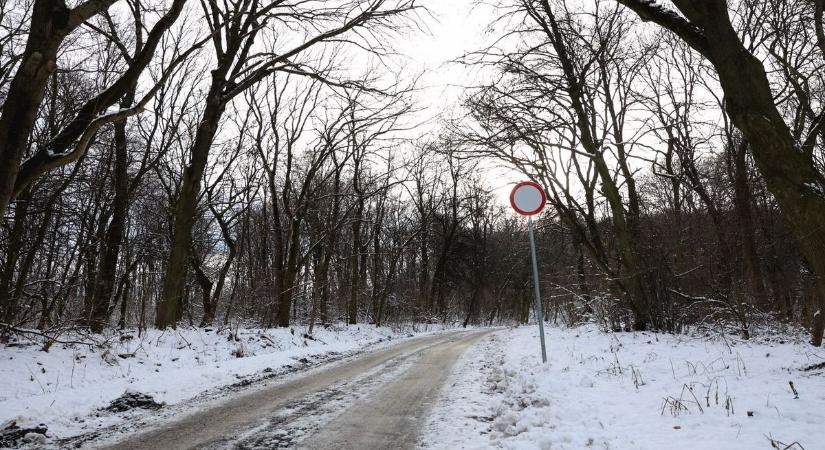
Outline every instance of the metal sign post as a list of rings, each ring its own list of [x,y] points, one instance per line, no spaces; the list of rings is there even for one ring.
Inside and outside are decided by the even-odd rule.
[[[528,217],[528,227],[533,275],[533,280],[535,295],[535,302],[534,309],[540,332],[541,350],[543,363],[547,362],[545,338],[543,322],[544,317],[540,291],[538,266],[535,243],[532,216],[541,212],[546,203],[546,196],[541,186],[536,183],[527,181],[517,184],[513,189],[510,195],[510,202],[515,211],[520,214]]]
[[[541,345],[542,362],[545,363],[547,362],[545,338],[543,322],[544,317],[540,291],[538,266],[535,245],[532,217],[528,217],[528,226],[533,274],[533,280],[535,296],[535,311],[539,328]]]

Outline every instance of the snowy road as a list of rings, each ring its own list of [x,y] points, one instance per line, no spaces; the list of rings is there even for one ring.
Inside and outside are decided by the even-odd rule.
[[[471,331],[450,333],[413,339],[404,343],[300,375],[287,382],[247,392],[209,408],[192,413],[162,427],[131,436],[108,447],[121,450],[154,448],[173,449],[196,448],[271,448],[298,446],[304,448],[413,448],[416,444],[420,428],[441,387],[450,374],[454,363],[465,350],[490,331]]]

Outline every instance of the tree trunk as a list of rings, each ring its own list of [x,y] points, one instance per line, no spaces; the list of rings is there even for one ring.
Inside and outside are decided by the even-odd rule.
[[[37,116],[38,109],[43,99],[48,78],[57,69],[56,58],[58,47],[69,31],[70,10],[62,0],[36,0],[33,6],[27,42],[18,70],[10,84],[4,100],[0,117],[0,217],[3,216],[12,198],[20,163]]]
[[[593,314],[592,304],[592,296],[590,288],[587,282],[585,259],[584,253],[582,248],[582,244],[578,238],[574,236],[573,241],[574,250],[577,262],[576,267],[577,282],[581,297],[584,304],[584,310],[586,314],[591,315]]]
[[[197,256],[193,256],[191,259],[195,273],[195,277],[200,287],[201,291],[203,310],[203,317],[200,326],[202,327],[206,326],[214,321],[216,313],[214,304],[212,301],[212,293],[213,283],[206,273],[204,272],[201,261],[198,260]]]
[[[320,318],[321,323],[325,324],[330,322],[328,307],[329,301],[329,267],[333,250],[330,250],[325,253],[322,267],[324,271],[323,285],[319,302]]]
[[[356,141],[356,133],[353,131],[350,137],[354,166],[353,170],[352,181],[356,204],[351,228],[352,230],[352,245],[350,257],[350,289],[348,305],[347,309],[348,313],[348,323],[352,325],[356,324],[358,319],[358,299],[361,282],[361,255],[362,241],[361,237],[362,223],[365,205],[365,196],[361,189],[360,178],[362,175],[361,166],[362,158],[364,157],[363,150],[359,149],[359,145]],[[354,108],[351,113],[352,126],[355,126]]]
[[[8,250],[6,254],[2,272],[0,275],[0,318],[7,324],[12,324],[13,320],[16,315],[16,309],[12,303],[12,294],[11,289],[20,250],[25,229],[25,221],[31,200],[31,191],[27,189],[18,201],[14,216],[12,228],[8,237]]]
[[[329,291],[329,266],[336,247],[338,230],[336,225],[339,219],[341,204],[340,187],[342,166],[335,157],[334,151],[331,156],[332,156],[335,162],[335,168],[333,182],[333,202],[332,209],[327,219],[325,243],[323,246],[323,256],[319,267],[320,273],[315,275],[320,275],[320,290],[318,299],[321,323],[329,323],[328,305]]]
[[[131,294],[132,280],[131,274],[138,265],[138,260],[135,260],[129,267],[126,272],[122,281],[123,285],[122,293],[120,297],[121,301],[120,300],[119,316],[117,324],[118,329],[122,330],[126,328],[127,321],[128,301]],[[129,257],[127,252],[126,260],[128,261]]]
[[[613,177],[613,173],[605,161],[601,146],[596,140],[591,132],[590,119],[580,77],[574,64],[574,57],[549,5],[546,0],[541,2],[546,22],[539,20],[541,26],[551,42],[559,59],[566,85],[566,90],[576,117],[581,145],[592,158],[593,163],[602,185],[602,192],[609,206],[621,264],[624,270],[625,286],[634,315],[633,330],[647,330],[652,318],[651,314],[650,293],[646,291],[645,279],[646,274],[640,264],[637,243],[635,216],[638,209],[634,190],[630,190],[631,208],[630,214],[626,213],[620,191]],[[538,10],[532,9],[537,14]]]
[[[466,313],[465,319],[462,326],[464,329],[468,326],[474,315],[476,308],[477,308],[478,298],[481,294],[481,285],[483,284],[476,281],[474,289],[470,299]]]
[[[444,315],[446,308],[444,296],[443,285],[444,271],[445,273],[447,259],[452,242],[452,238],[445,235],[443,244],[434,268],[433,276],[430,282],[430,292],[428,297],[430,301],[429,308],[434,308],[436,313],[440,316]]]
[[[357,324],[358,314],[358,297],[361,283],[359,266],[361,245],[361,217],[363,206],[358,206],[352,227],[352,247],[350,257],[350,293],[348,305],[348,323],[352,325]],[[359,199],[359,205],[363,205],[363,200]]]
[[[188,254],[191,244],[192,231],[196,218],[196,210],[202,179],[207,163],[210,149],[225,107],[222,94],[225,82],[222,73],[214,72],[203,115],[198,127],[192,148],[190,164],[184,169],[179,195],[174,215],[174,224],[171,251],[166,268],[161,297],[157,308],[156,327],[162,329],[170,326],[175,327],[179,316],[179,308],[183,300]]]
[[[307,334],[311,336],[313,332],[316,319],[317,319],[322,287],[321,281],[322,277],[320,273],[321,265],[325,251],[323,246],[319,245],[313,253],[313,275],[311,295],[311,302],[308,327]]]
[[[226,326],[229,324],[229,320],[235,303],[235,300],[240,278],[241,271],[236,269],[233,279],[232,289],[230,295],[223,321],[223,325]]]
[[[726,2],[718,1],[704,2],[701,7],[691,6],[691,19],[697,21],[712,44],[707,47],[706,55],[716,69],[726,98],[726,109],[733,122],[749,142],[755,162],[769,189],[776,199],[815,275],[818,289],[817,302],[818,310],[814,315],[812,330],[812,344],[821,346],[825,323],[825,228],[825,180],[817,170],[811,156],[803,151],[795,144],[790,130],[776,107],[762,63],[744,48],[729,20]]]
[[[630,305],[634,314],[633,329],[637,331],[646,330],[651,322],[651,307],[649,299],[649,293],[645,290],[644,274],[638,261],[636,237],[628,224],[621,195],[609,169],[600,153],[594,152],[594,163],[602,181],[602,189],[610,207],[613,229],[616,235],[617,246],[625,276],[627,280],[625,284],[630,298]]]
[[[290,221],[290,226],[289,233],[290,237],[285,270],[283,272],[281,287],[279,293],[277,322],[279,327],[289,327],[290,323],[290,311],[296,280],[298,273],[298,261],[300,241],[300,230],[301,220],[296,218]]]
[[[108,315],[110,303],[115,284],[120,250],[126,226],[126,220],[128,212],[128,145],[126,131],[126,118],[115,123],[115,136],[114,195],[112,217],[107,230],[100,252],[98,269],[92,299],[90,322],[91,332],[100,333],[108,322]],[[132,102],[132,90],[122,104],[128,107]]]
[[[270,185],[270,189],[272,212],[272,221],[274,230],[273,235],[273,244],[274,250],[271,256],[271,281],[273,288],[271,293],[270,310],[268,321],[270,325],[277,322],[279,314],[279,310],[282,292],[285,290],[284,275],[285,258],[284,255],[286,248],[280,209],[278,203],[278,191],[276,186],[275,175],[271,172],[269,181]]]
[[[372,275],[371,294],[372,316],[374,324],[378,325],[381,320],[381,309],[380,305],[381,299],[381,290],[380,285],[382,268],[381,247],[381,234],[384,208],[382,204],[378,204],[375,216],[372,233],[372,265],[371,269]]]
[[[106,226],[106,214],[104,208],[99,208],[95,207],[91,214],[92,218],[97,217],[96,224],[91,232],[84,251],[85,269],[84,275],[85,277],[83,290],[84,294],[83,302],[84,310],[84,314],[82,320],[82,324],[91,328],[91,324],[94,305],[94,297],[97,274],[100,267],[99,261],[99,256],[102,252],[105,224]],[[95,205],[101,205],[102,193],[103,189],[101,187],[96,194]]]
[[[421,259],[417,285],[418,293],[418,306],[422,308],[429,306],[430,301],[428,297],[429,290],[427,285],[429,278],[429,254],[428,241],[429,229],[426,223],[422,223],[422,231],[419,244],[419,251]],[[423,218],[423,213],[421,217]]]
[[[730,150],[735,152],[733,168],[734,176],[734,203],[738,220],[740,224],[740,235],[742,239],[742,253],[744,266],[752,292],[758,305],[765,307],[770,305],[759,257],[756,250],[755,235],[755,228],[751,208],[751,198],[747,170],[747,142],[743,141],[736,149],[732,144]],[[776,305],[781,311],[785,305]]]
[[[814,314],[811,333],[813,345],[820,347],[825,329],[825,231],[825,180],[816,168],[811,153],[804,151],[794,142],[793,135],[776,106],[763,63],[745,48],[730,20],[728,4],[725,0],[707,0],[700,2],[689,0],[677,0],[673,2],[688,21],[675,16],[657,4],[640,0],[617,0],[635,11],[644,20],[651,20],[673,32],[707,59],[714,67],[725,95],[725,108],[733,123],[742,133],[749,143],[754,160],[770,191],[776,199],[798,242],[803,255],[809,263],[817,283],[817,310]]]

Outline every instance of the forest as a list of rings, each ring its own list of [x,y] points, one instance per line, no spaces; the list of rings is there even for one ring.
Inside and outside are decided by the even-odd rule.
[[[308,333],[331,324],[445,323],[462,326],[525,323],[531,318],[532,288],[526,222],[511,211],[501,186],[526,179],[540,183],[548,193],[548,207],[536,222],[542,298],[546,320],[569,325],[593,322],[605,330],[710,331],[749,337],[771,327],[805,328],[814,346],[822,346],[825,300],[825,38],[822,0],[671,0],[668,7],[651,0],[500,0],[487,30],[491,38],[450,62],[480,75],[466,84],[455,108],[425,117],[418,69],[404,63],[392,43],[426,34],[427,2],[412,0],[0,0],[0,335],[62,336],[70,330],[96,334],[115,329],[145,330],[181,326],[224,327],[239,323],[268,327],[308,326]]]

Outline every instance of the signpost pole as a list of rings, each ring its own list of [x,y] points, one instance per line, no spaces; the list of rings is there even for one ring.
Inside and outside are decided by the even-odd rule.
[[[518,214],[528,217],[528,226],[533,274],[533,281],[535,293],[535,304],[534,308],[540,332],[541,350],[543,363],[547,362],[544,326],[544,317],[539,284],[539,276],[533,225],[532,216],[540,213],[543,209],[546,203],[546,195],[542,187],[538,184],[532,181],[524,181],[516,185],[511,192],[510,197],[510,203],[513,208]]]
[[[547,363],[544,327],[544,317],[542,303],[540,293],[538,266],[535,245],[532,217],[528,217],[528,225],[533,275],[533,280],[535,295],[535,311],[539,328],[541,344],[542,362]]]

